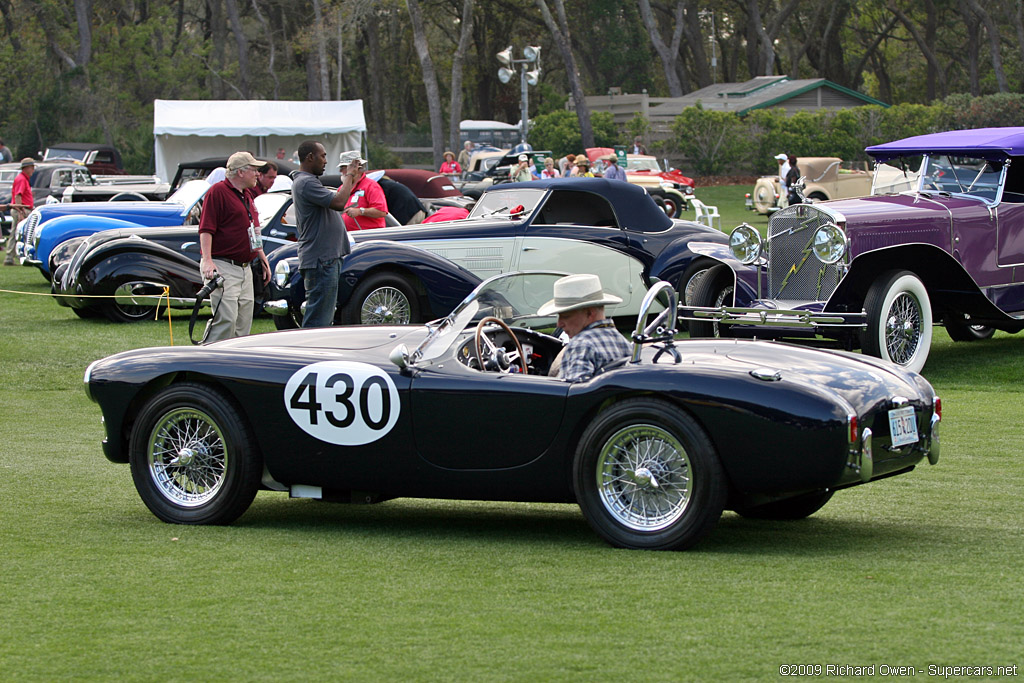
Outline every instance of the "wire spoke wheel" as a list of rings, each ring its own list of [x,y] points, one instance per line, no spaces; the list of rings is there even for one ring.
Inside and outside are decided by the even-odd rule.
[[[178,408],[169,412],[160,419],[151,433],[147,450],[150,475],[159,492],[170,501],[183,507],[195,507],[205,504],[214,498],[224,483],[228,464],[228,458],[224,435],[209,415],[191,408]]]
[[[726,497],[726,480],[716,453],[706,433],[687,412],[668,402],[653,398],[639,397],[618,402],[601,411],[582,434],[573,462],[574,492],[587,522],[606,541],[617,547],[658,550],[680,550],[690,547],[711,532],[721,515]]]
[[[607,442],[598,456],[597,483],[600,499],[606,510],[624,526],[639,531],[657,531],[668,527],[682,516],[690,500],[690,461],[682,444],[664,429],[650,424],[628,426],[614,434]]]
[[[246,421],[228,395],[218,388],[195,382],[176,382],[155,393],[141,408],[129,440],[129,460],[136,489],[146,506],[162,521],[180,524],[229,524],[245,512],[256,496],[263,470],[262,458]]]
[[[920,311],[920,304],[916,299],[906,292],[902,292],[893,300],[886,323],[886,345],[889,357],[898,364],[905,365],[916,353],[921,341],[922,322]]]
[[[411,306],[409,300],[401,290],[391,286],[385,286],[374,290],[363,300],[360,313],[361,324],[407,324],[411,322]]]
[[[862,348],[866,354],[875,356],[918,372],[923,368],[929,354],[932,334],[932,311],[928,291],[920,279],[911,271],[889,271],[880,274],[868,290],[863,306],[867,314],[867,328],[862,335]]]

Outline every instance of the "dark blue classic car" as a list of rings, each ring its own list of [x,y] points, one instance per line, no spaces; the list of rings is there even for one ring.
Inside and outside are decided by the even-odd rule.
[[[616,319],[633,320],[652,281],[664,280],[677,287],[685,300],[697,275],[714,263],[710,258],[697,258],[688,246],[691,241],[726,244],[728,238],[719,231],[694,222],[670,219],[641,187],[615,180],[571,178],[498,185],[484,192],[466,220],[350,232],[356,243],[380,240],[397,241],[415,246],[449,260],[483,278],[517,270],[557,270],[598,274],[606,289],[624,300],[614,311]],[[336,321],[346,323],[403,323],[427,320],[417,306],[416,293],[422,288],[400,263],[380,270],[376,286],[356,290],[355,281],[343,281]],[[280,329],[294,327],[300,318],[305,295],[296,267],[295,250],[287,248],[277,253],[271,263],[275,273],[275,291],[268,295],[270,311]]]
[[[915,373],[869,357],[760,341],[730,340],[675,340],[676,300],[673,286],[657,282],[640,304],[632,354],[586,380],[570,383],[548,373],[563,343],[551,335],[554,319],[537,315],[561,273],[514,273],[486,280],[448,318],[426,326],[341,327],[277,332],[218,342],[207,346],[138,349],[93,362],[84,374],[88,396],[102,407],[107,459],[130,465],[134,485],[146,506],[162,521],[186,524],[228,524],[244,513],[261,489],[335,502],[372,503],[403,497],[577,503],[594,531],[616,547],[683,550],[707,536],[725,508],[756,518],[797,519],[815,513],[839,490],[912,470],[923,458],[934,464],[939,456],[940,403],[929,383]],[[648,324],[648,313],[659,295],[661,314]]]
[[[203,282],[199,269],[200,254],[197,227],[129,228],[104,231],[70,241],[76,247],[73,255],[55,271],[52,289],[61,305],[70,306],[81,318],[103,315],[117,322],[129,322],[153,318],[155,306],[169,301],[161,296],[167,287],[171,307],[192,309]],[[377,288],[379,270],[401,266],[416,283],[415,300],[423,314],[432,317],[444,316],[480,282],[478,277],[449,261],[411,246],[393,243],[377,242],[358,246],[346,261],[342,277],[356,288]],[[265,250],[272,259],[276,250],[294,247],[296,231],[291,194],[286,192],[271,192],[255,198]],[[258,304],[266,299],[268,293],[258,286],[256,296]]]
[[[868,353],[918,371],[923,368],[929,354],[933,323],[942,323],[954,341],[971,341],[991,336],[994,328],[1014,333],[1024,328],[1024,127],[953,131],[919,136],[867,148],[877,163],[872,196],[787,207],[771,216],[766,240],[750,226],[741,225],[730,234],[731,250],[717,244],[693,245],[693,251],[720,261],[701,282],[684,312],[694,335],[750,336],[831,344]]]

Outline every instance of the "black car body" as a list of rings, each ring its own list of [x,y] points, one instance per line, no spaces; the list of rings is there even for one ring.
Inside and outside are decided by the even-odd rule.
[[[697,223],[668,218],[641,187],[615,180],[574,178],[502,184],[483,193],[467,220],[420,225],[381,228],[350,233],[356,243],[373,240],[397,241],[413,245],[451,261],[483,278],[518,270],[558,270],[599,274],[604,287],[624,300],[614,313],[617,317],[632,318],[652,282],[664,279],[680,289],[685,299],[698,275],[713,262],[711,258],[696,258],[688,245],[694,241],[727,245],[727,237],[719,231]],[[279,291],[269,297],[279,328],[291,327],[300,316],[305,294],[296,267],[297,260],[289,250],[276,254],[271,264]],[[382,308],[371,303],[356,305],[370,314],[362,319],[348,318],[349,323],[418,322],[428,318],[402,315],[383,318],[372,313]],[[401,269],[387,284],[392,289],[408,293],[409,283],[402,284]],[[403,311],[410,311],[409,302],[398,300],[395,305]]]
[[[445,320],[426,326],[345,327],[279,332],[224,341],[202,347],[141,348],[94,362],[85,373],[86,392],[102,408],[106,433],[103,450],[110,461],[130,464],[137,491],[151,511],[164,521],[191,524],[232,522],[249,507],[259,488],[289,492],[290,496],[365,503],[403,497],[578,503],[591,526],[611,544],[631,548],[676,549],[690,546],[711,531],[725,507],[760,518],[793,519],[814,513],[836,490],[909,471],[924,458],[937,461],[940,405],[930,385],[919,375],[871,358],[767,342],[736,340],[674,341],[675,293],[668,283],[656,284],[642,305],[632,358],[624,358],[583,381],[570,383],[547,374],[563,342],[547,334],[554,320],[536,315],[560,273],[514,273],[486,280]],[[663,313],[646,325],[655,296],[662,296]]]

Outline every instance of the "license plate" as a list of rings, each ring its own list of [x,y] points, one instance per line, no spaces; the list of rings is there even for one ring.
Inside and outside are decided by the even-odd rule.
[[[891,443],[892,447],[897,447],[909,444],[915,443],[919,440],[918,436],[915,409],[911,406],[889,410],[889,416]]]

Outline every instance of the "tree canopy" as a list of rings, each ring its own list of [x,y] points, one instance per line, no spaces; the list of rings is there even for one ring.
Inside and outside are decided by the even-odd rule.
[[[1022,0],[991,2],[977,0],[636,0],[55,0],[0,0],[0,28],[7,39],[0,44],[0,83],[5,101],[0,113],[0,134],[19,156],[31,155],[60,140],[90,140],[118,144],[135,171],[151,165],[153,99],[363,99],[371,139],[383,145],[417,144],[440,148],[451,145],[453,123],[461,118],[519,120],[519,77],[505,85],[498,80],[496,54],[510,45],[517,57],[527,45],[541,47],[540,83],[530,90],[531,117],[562,109],[582,94],[605,94],[612,88],[661,96],[679,95],[716,82],[733,82],[764,74],[786,74],[796,78],[823,77],[891,104],[928,104],[948,98],[1021,92],[1024,85],[1024,26]],[[582,144],[599,135],[584,111],[577,111]],[[1007,99],[1006,121],[1020,123],[1018,112]],[[978,116],[1000,116],[999,100],[986,99],[994,109]]]

